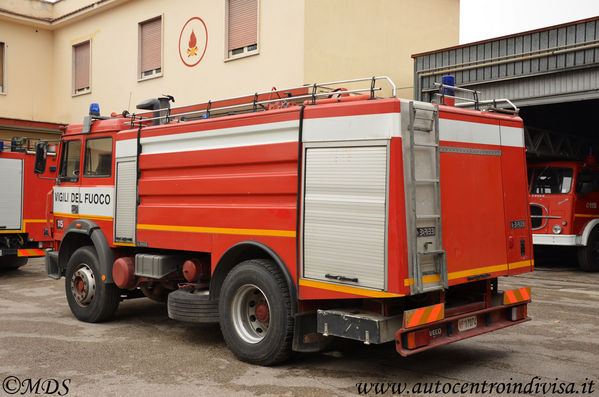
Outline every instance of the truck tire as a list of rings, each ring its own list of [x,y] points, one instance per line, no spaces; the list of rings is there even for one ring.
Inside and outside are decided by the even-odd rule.
[[[95,249],[91,246],[85,246],[76,250],[68,261],[65,276],[65,288],[67,300],[70,308],[75,317],[81,321],[93,323],[104,321],[111,317],[119,305],[120,299],[120,289],[114,284],[107,284],[101,278],[99,262]]]
[[[5,256],[0,256],[0,269],[9,269],[13,270],[25,265],[28,261],[28,257],[20,257],[16,255],[9,255]]]
[[[229,348],[240,360],[259,365],[272,365],[280,363],[288,359],[291,353],[294,322],[290,294],[284,278],[272,261],[263,259],[246,260],[233,268],[224,280],[220,294],[219,305],[220,325],[223,336]]]
[[[218,301],[210,300],[208,294],[195,293],[186,289],[180,289],[170,293],[168,296],[167,310],[169,318],[180,321],[195,323],[219,323]]]
[[[591,232],[587,241],[587,245],[579,248],[578,251],[578,255],[579,265],[582,270],[588,272],[599,272],[599,228],[595,227]]]

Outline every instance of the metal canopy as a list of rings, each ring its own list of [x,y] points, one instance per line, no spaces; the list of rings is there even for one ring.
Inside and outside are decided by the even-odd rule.
[[[517,107],[599,98],[599,17],[498,38],[420,54],[413,55],[415,69],[414,98],[429,102],[437,89],[433,84],[441,82],[442,75],[451,74],[455,76],[456,85],[480,91],[482,99],[497,98],[510,98]]]

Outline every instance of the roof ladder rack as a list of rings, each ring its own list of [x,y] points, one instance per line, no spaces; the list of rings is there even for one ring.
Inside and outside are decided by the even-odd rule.
[[[130,115],[132,126],[139,126],[157,120],[164,121],[168,120],[178,122],[184,119],[197,119],[244,113],[249,113],[272,108],[281,108],[299,105],[315,105],[319,99],[328,98],[338,98],[349,96],[369,94],[370,99],[375,99],[375,92],[382,91],[383,87],[377,86],[377,82],[386,83],[386,87],[391,92],[388,97],[396,97],[397,87],[388,76],[374,76],[372,77],[311,84],[282,89],[273,88],[271,91],[259,92],[245,96],[231,97],[183,106],[170,108],[154,109],[154,113],[161,112],[160,116],[148,117],[148,112]],[[339,88],[343,84],[351,85],[351,89]],[[360,82],[367,87],[359,87]],[[271,105],[276,103],[276,107]]]
[[[440,90],[434,94],[436,98],[439,98],[440,102],[443,103],[445,98],[450,98],[457,101],[454,106],[459,107],[472,107],[477,110],[482,110],[499,113],[518,115],[519,111],[518,107],[508,99],[504,98],[500,99],[484,100],[479,100],[480,91],[473,90],[456,86],[447,85],[435,82],[434,86]],[[464,96],[450,95],[446,94],[446,92],[451,90],[472,96],[472,98],[468,98]],[[509,108],[500,107],[501,104],[509,106]]]

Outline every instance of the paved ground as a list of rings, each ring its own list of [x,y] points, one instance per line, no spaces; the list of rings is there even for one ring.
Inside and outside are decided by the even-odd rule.
[[[542,378],[539,382],[574,382],[575,391],[583,392],[582,383],[599,380],[599,274],[587,274],[562,262],[537,267],[536,273],[499,281],[502,287],[532,285],[534,301],[528,309],[533,321],[403,359],[395,353],[393,345],[371,346],[350,342],[337,343],[332,350],[324,353],[300,355],[285,365],[272,368],[257,367],[237,361],[225,345],[218,326],[191,326],[168,319],[165,306],[144,298],[121,303],[115,320],[104,324],[87,324],[75,320],[68,308],[64,295],[64,279],[57,281],[46,278],[42,260],[36,259],[17,271],[0,271],[0,377],[9,388],[14,387],[17,377],[22,381],[55,379],[61,383],[66,380],[69,396],[174,395],[284,395],[289,396],[358,395],[357,382],[405,382],[411,387],[426,382],[461,386],[465,382],[530,382],[536,375]],[[533,395],[543,395],[542,389],[533,390]],[[56,385],[51,381],[46,382],[51,391]],[[67,391],[60,383],[58,393]],[[595,385],[595,395],[599,395],[599,386]]]

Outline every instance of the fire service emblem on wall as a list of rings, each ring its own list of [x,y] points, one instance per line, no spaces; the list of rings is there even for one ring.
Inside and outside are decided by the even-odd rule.
[[[186,66],[191,67],[195,66],[203,59],[207,46],[208,35],[206,26],[203,20],[198,17],[191,17],[184,25],[181,31],[179,39],[179,54],[182,61]]]

